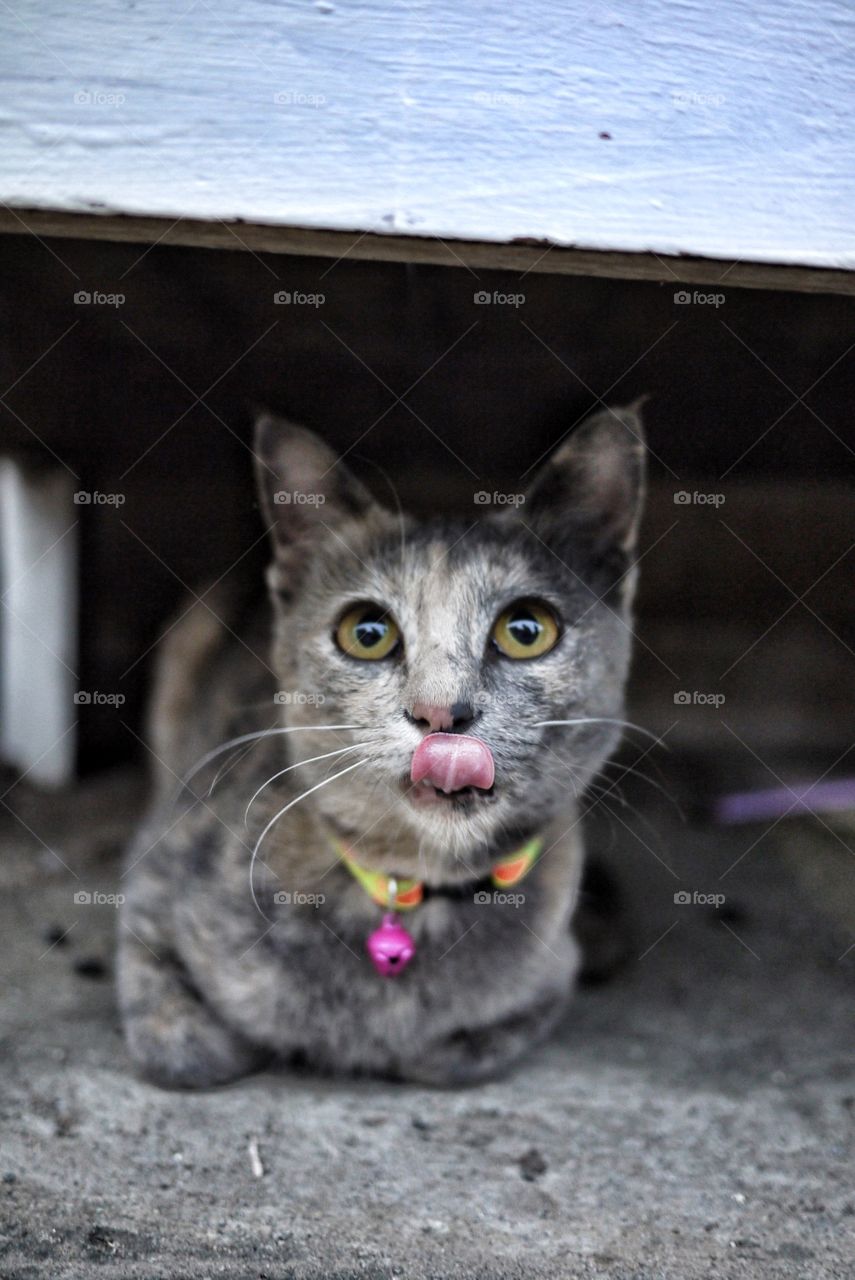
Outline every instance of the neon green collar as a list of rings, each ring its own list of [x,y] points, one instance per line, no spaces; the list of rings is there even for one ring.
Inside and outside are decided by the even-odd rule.
[[[341,859],[372,900],[382,907],[403,910],[413,909],[423,901],[425,882],[409,879],[397,879],[382,872],[369,870],[358,863],[349,847],[336,838],[332,838],[332,846]],[[501,889],[509,888],[518,883],[527,875],[542,853],[545,843],[543,837],[534,837],[514,852],[493,865],[491,879],[494,887]],[[390,900],[390,886],[393,882],[395,886],[394,904]]]

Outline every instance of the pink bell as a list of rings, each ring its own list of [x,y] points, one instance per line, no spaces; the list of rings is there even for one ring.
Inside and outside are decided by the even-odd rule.
[[[415,955],[416,947],[412,937],[393,914],[389,914],[384,917],[382,924],[366,939],[366,947],[374,967],[381,976],[394,977],[403,971]]]

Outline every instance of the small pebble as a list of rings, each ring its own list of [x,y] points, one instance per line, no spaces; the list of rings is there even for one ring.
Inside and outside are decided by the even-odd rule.
[[[7,1184],[14,1184],[17,1180],[17,1175],[13,1172],[9,1171],[4,1173],[2,1177],[2,1181]]]
[[[102,960],[95,957],[85,957],[75,962],[74,967],[74,971],[80,976],[92,979],[101,979],[105,977],[107,973],[106,967]]]
[[[529,1181],[534,1181],[548,1170],[548,1164],[542,1154],[535,1148],[531,1148],[518,1161],[523,1179]]]

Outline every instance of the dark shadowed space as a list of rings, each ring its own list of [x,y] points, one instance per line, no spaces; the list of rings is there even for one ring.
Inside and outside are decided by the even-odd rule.
[[[714,803],[729,790],[803,784],[853,775],[855,502],[855,300],[691,285],[670,276],[656,284],[199,250],[0,238],[0,439],[34,467],[70,466],[84,491],[123,495],[122,505],[81,505],[80,687],[123,693],[124,705],[79,708],[79,786],[47,796],[9,774],[0,786],[5,980],[0,1077],[0,1270],[9,1277],[162,1276],[591,1278],[685,1280],[711,1276],[812,1280],[854,1277],[852,990],[855,971],[855,821],[852,811],[719,826]],[[584,820],[595,856],[613,871],[625,916],[626,964],[606,983],[582,989],[558,1035],[508,1079],[460,1093],[267,1073],[220,1092],[167,1095],[133,1078],[121,1039],[112,991],[115,907],[77,903],[77,893],[120,894],[119,854],[145,795],[145,693],[159,633],[186,595],[224,577],[257,591],[267,552],[253,488],[250,442],[254,407],[266,405],[318,429],[381,497],[417,511],[458,510],[478,520],[478,496],[522,492],[529,469],[598,403],[624,404],[643,394],[651,457],[649,506],[641,536],[638,640],[629,715],[661,738],[658,746],[630,733]],[[74,302],[78,293],[123,295],[122,303]]]

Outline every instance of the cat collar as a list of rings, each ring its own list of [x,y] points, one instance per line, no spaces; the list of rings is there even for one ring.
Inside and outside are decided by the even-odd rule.
[[[416,907],[424,900],[426,887],[423,881],[395,878],[382,872],[369,870],[358,863],[345,842],[333,838],[333,847],[349,871],[377,905],[387,909],[406,911]],[[374,966],[382,976],[395,976],[403,971],[415,954],[415,941],[391,912],[384,916],[381,926],[368,937],[366,946]],[[508,889],[519,883],[528,873],[543,852],[544,842],[543,837],[534,837],[512,853],[495,863],[490,873],[490,880],[495,889]]]

